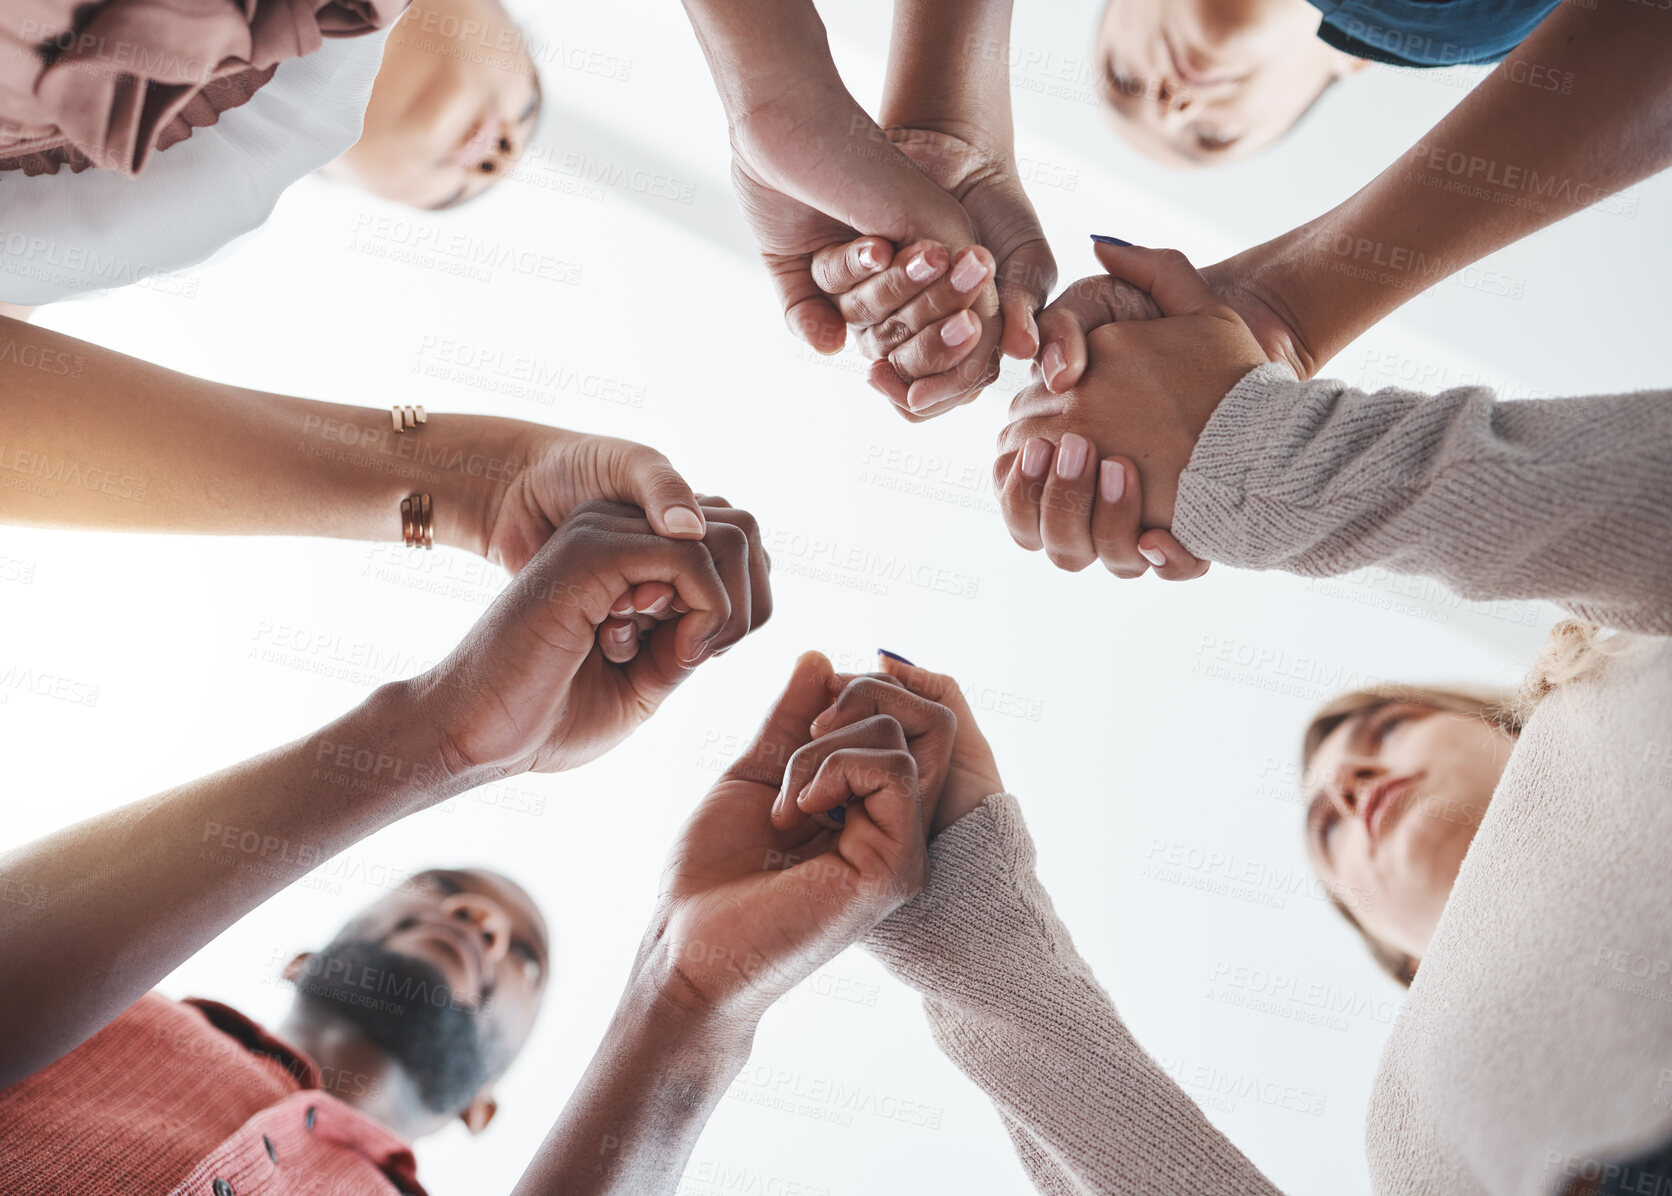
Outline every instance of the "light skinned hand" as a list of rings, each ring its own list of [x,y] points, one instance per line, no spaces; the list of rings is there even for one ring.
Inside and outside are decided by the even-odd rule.
[[[829,703],[833,669],[820,653],[803,654],[753,742],[699,802],[670,857],[638,968],[704,1010],[749,1021],[921,889],[927,879],[925,803],[916,762],[900,723],[878,715],[843,728],[847,733],[820,757],[794,799],[794,817],[774,819],[792,763],[813,742],[811,725]],[[829,828],[809,816],[838,808],[846,812],[839,829]]]
[[[577,508],[504,590],[450,655],[414,682],[424,709],[448,745],[441,767],[451,775],[488,773],[492,777],[572,768],[603,753],[645,721],[699,663],[735,644],[771,616],[769,568],[753,521],[729,508],[708,507],[702,540],[671,539],[658,535],[640,509],[593,501]],[[624,665],[609,660],[600,631],[625,596],[652,582],[668,586],[687,612],[658,625]]]
[[[846,343],[845,321],[813,276],[813,259],[822,250],[843,245],[865,234],[895,245],[931,239],[960,252],[979,240],[972,218],[961,205],[914,163],[836,81],[815,78],[787,87],[732,122],[733,182],[744,214],[776,287],[789,329],[821,353],[835,353]],[[998,311],[998,295],[989,278],[978,288],[972,301],[976,314],[989,315]]]
[[[513,573],[520,572],[578,506],[591,501],[622,503],[640,507],[657,535],[699,541],[706,532],[700,503],[690,486],[664,455],[652,448],[629,441],[530,423],[522,425],[508,453],[511,476],[496,505],[486,513],[485,557]]]
[[[1008,426],[1000,433],[995,478],[1006,523],[1014,539],[1027,550],[1045,549],[1055,565],[1073,572],[1099,560],[1119,577],[1136,576],[1152,565],[1163,578],[1182,581],[1206,569],[1169,535],[1179,478],[1217,404],[1249,370],[1266,362],[1265,354],[1237,313],[1220,301],[1200,274],[1178,251],[1105,246],[1107,264],[1125,281],[1152,298],[1163,318],[1109,323],[1091,330],[1087,366],[1076,386],[1055,394],[1039,376],[1013,399]]]
[[[1034,318],[1055,284],[1057,268],[1034,209],[1017,176],[1012,154],[984,148],[976,140],[934,129],[890,128],[888,134],[927,175],[956,197],[970,217],[981,243],[981,257],[969,261],[946,246],[913,245],[894,253],[891,246],[860,241],[828,249],[815,264],[815,275],[848,323],[861,329],[861,349],[876,360],[869,381],[911,419],[933,417],[972,399],[997,376],[1001,354],[1028,360],[1040,351],[1040,334]],[[999,301],[996,317],[982,311],[964,315],[966,290],[994,278]],[[934,274],[898,268],[925,251],[939,270]]]

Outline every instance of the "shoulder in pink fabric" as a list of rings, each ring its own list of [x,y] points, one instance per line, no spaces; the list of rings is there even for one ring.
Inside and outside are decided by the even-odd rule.
[[[215,124],[220,113],[243,104],[271,78],[278,63],[316,51],[327,37],[352,37],[384,27],[399,17],[410,0],[107,0],[89,5],[72,0],[26,0],[5,4],[0,21],[0,170],[22,170],[29,175],[93,167],[137,175],[152,154],[189,137],[193,129]]]

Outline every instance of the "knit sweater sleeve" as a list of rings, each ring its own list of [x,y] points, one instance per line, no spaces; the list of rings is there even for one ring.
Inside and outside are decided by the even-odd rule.
[[[1200,438],[1179,486],[1173,532],[1191,553],[1230,565],[1324,577],[1370,566],[1435,577],[1467,599],[1548,598],[1595,623],[1654,634],[1672,634],[1672,392],[1499,402],[1488,388],[1461,387],[1433,395],[1394,389],[1364,392],[1333,381],[1298,382],[1278,366],[1251,370],[1221,403]]]
[[[992,1098],[1034,1183],[1051,1196],[1234,1193],[1243,1196],[1276,1193],[1271,1184],[1207,1119],[1186,1094],[1134,1040],[1074,944],[1035,875],[1033,846],[1014,798],[1000,793],[952,825],[930,844],[931,880],[922,893],[872,930],[865,944],[899,979],[921,992],[932,1033],[942,1051]]]

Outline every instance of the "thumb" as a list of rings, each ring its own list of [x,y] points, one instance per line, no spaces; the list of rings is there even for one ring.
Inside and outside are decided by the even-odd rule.
[[[817,284],[812,269],[812,256],[808,255],[791,259],[778,257],[767,258],[768,270],[778,290],[786,324],[792,333],[819,353],[827,355],[839,352],[846,344],[846,323],[839,311]]]
[[[1043,306],[1056,281],[1056,265],[1053,254],[1042,236],[1025,243],[999,263],[996,276],[1003,326],[1001,349],[1010,357],[1026,360],[1033,358],[1039,351],[1040,341],[1035,315]]]
[[[642,508],[656,533],[667,538],[700,539],[707,530],[699,502],[690,486],[662,453],[647,446],[620,440],[620,450],[609,455],[605,482],[622,500],[631,502]]]
[[[1110,240],[1098,240],[1094,247],[1094,253],[1110,274],[1147,292],[1164,316],[1205,315],[1220,317],[1233,314],[1212,290],[1206,280],[1183,253],[1175,249],[1153,249],[1114,243]]]

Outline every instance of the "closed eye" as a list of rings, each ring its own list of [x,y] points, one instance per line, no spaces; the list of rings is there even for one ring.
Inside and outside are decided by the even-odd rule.
[[[1307,830],[1308,838],[1322,858],[1328,860],[1330,856],[1329,848],[1331,833],[1339,821],[1339,813],[1325,795],[1320,794],[1313,798],[1307,814]]]

